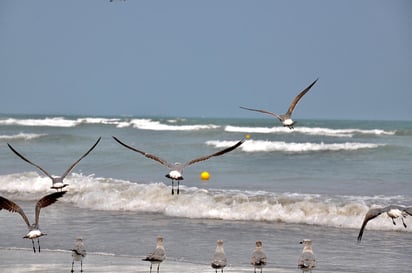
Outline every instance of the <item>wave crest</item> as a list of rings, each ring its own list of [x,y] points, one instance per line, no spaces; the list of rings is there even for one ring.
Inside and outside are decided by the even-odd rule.
[[[0,140],[7,140],[5,141],[14,140],[29,140],[42,137],[48,135],[46,134],[37,134],[31,133],[33,134],[27,133],[18,133],[20,134],[10,135],[0,135]]]
[[[339,196],[326,196],[315,194],[254,192],[250,191],[204,189],[182,186],[180,196],[174,196],[170,195],[170,187],[162,183],[142,184],[108,178],[97,178],[92,175],[86,176],[79,174],[73,174],[66,178],[68,192],[60,201],[71,203],[78,207],[95,210],[144,212],[157,213],[175,217],[253,221],[276,221],[290,223],[330,226],[342,228],[360,228],[363,218],[369,207],[375,204],[384,205],[393,202],[408,202],[406,197],[398,196],[391,197]],[[39,176],[33,172],[0,176],[0,191],[9,198],[19,200],[29,200],[34,201],[50,189],[51,182],[49,178]],[[387,230],[405,230],[402,225],[392,225],[391,221],[384,216],[380,216],[368,224],[368,229]],[[412,232],[412,228],[410,224],[406,232]]]
[[[266,134],[273,133],[283,133],[281,134],[299,133],[309,135],[315,135],[335,137],[352,137],[355,135],[395,135],[396,131],[387,131],[380,129],[372,129],[368,130],[356,129],[336,129],[316,127],[298,127],[293,130],[285,127],[246,127],[230,126],[226,126],[224,131],[231,132],[256,133],[262,133]]]
[[[282,152],[298,153],[311,152],[334,151],[352,151],[362,149],[374,149],[385,145],[384,144],[364,143],[349,142],[341,143],[310,143],[312,142],[300,143],[279,141],[257,140],[248,140],[238,148],[246,152],[273,152],[277,151]],[[236,143],[232,141],[222,141],[212,140],[205,143],[220,148],[228,147]]]

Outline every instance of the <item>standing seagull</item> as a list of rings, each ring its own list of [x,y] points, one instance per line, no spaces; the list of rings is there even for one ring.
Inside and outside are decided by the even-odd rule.
[[[211,266],[214,270],[215,268],[215,273],[217,273],[218,269],[222,269],[221,270],[222,273],[224,268],[227,264],[227,259],[224,250],[223,246],[223,242],[222,240],[218,240],[217,242],[217,246],[213,257],[211,262]]]
[[[101,137],[99,137],[95,144],[84,154],[74,163],[70,166],[62,176],[58,177],[54,177],[47,172],[47,171],[40,166],[32,162],[25,157],[14,149],[10,144],[7,144],[12,151],[23,160],[36,167],[52,180],[52,187],[50,188],[62,191],[62,189],[68,185],[63,182],[64,178],[71,172],[76,165],[94,149],[101,139]]]
[[[308,272],[306,271],[312,272],[312,269],[314,269],[316,265],[316,262],[314,254],[312,248],[312,241],[309,239],[305,239],[299,243],[304,245],[302,253],[298,261],[298,268],[302,269],[302,272]]]
[[[156,161],[169,168],[169,173],[165,176],[172,180],[172,196],[174,193],[174,181],[176,180],[178,183],[177,190],[177,194],[179,194],[179,188],[180,182],[183,178],[182,174],[184,168],[198,162],[206,160],[212,157],[219,156],[229,152],[235,149],[241,145],[245,140],[245,139],[238,142],[234,145],[230,147],[207,156],[197,158],[183,164],[181,163],[175,163],[173,164],[155,155],[147,153],[138,149],[128,145],[120,141],[120,140],[113,136],[114,140],[115,140],[119,143],[125,147],[134,151],[140,153],[146,157]]]
[[[396,225],[395,219],[400,217],[405,228],[407,227],[406,223],[404,222],[404,218],[408,215],[412,216],[412,207],[405,207],[393,205],[391,205],[386,207],[380,208],[373,208],[369,209],[364,218],[363,224],[362,225],[357,239],[359,243],[361,241],[364,230],[368,222],[383,213],[385,213],[391,218],[394,225]]]
[[[40,199],[36,204],[35,211],[35,221],[31,226],[27,217],[21,207],[15,203],[7,199],[0,196],[0,210],[5,209],[11,212],[16,212],[20,214],[27,225],[29,232],[22,238],[31,239],[33,246],[33,251],[36,252],[34,240],[37,238],[38,244],[38,250],[40,253],[40,245],[39,238],[47,234],[40,231],[39,226],[39,218],[41,209],[50,205],[56,202],[58,198],[62,197],[67,191],[60,191],[45,196]]]
[[[243,107],[241,106],[240,108],[252,111],[255,111],[271,115],[279,119],[281,123],[282,123],[284,127],[288,127],[291,129],[295,128],[294,127],[295,121],[293,121],[291,117],[295,107],[299,101],[311,88],[318,80],[317,78],[314,82],[313,82],[296,96],[290,105],[286,113],[282,115],[283,114],[277,114],[266,110],[254,109]]]
[[[85,259],[86,253],[86,252],[82,238],[77,238],[76,241],[75,248],[71,250],[72,252],[73,261],[72,262],[72,267],[71,272],[74,272],[73,268],[75,260],[76,261],[80,261],[81,268],[80,266],[80,272],[83,272],[82,267],[82,261],[84,257]]]
[[[148,261],[151,263],[150,266],[150,272],[152,272],[152,266],[153,264],[157,264],[157,272],[159,272],[160,263],[164,261],[166,258],[165,249],[163,245],[163,238],[162,236],[158,236],[157,239],[157,243],[156,247],[153,252],[149,254],[146,258],[143,259],[143,261]]]
[[[265,254],[262,249],[262,241],[258,240],[260,241],[256,241],[256,247],[252,254],[251,260],[251,264],[252,264],[254,268],[254,272],[256,273],[256,269],[259,268],[261,273],[264,266],[265,266],[267,262],[267,258]]]

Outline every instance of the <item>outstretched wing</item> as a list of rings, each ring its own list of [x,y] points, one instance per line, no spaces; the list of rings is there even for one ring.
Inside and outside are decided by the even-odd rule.
[[[292,111],[293,112],[295,107],[299,101],[311,88],[318,80],[317,78],[314,82],[313,82],[296,96],[290,105],[288,109],[288,110],[285,115],[290,116],[292,115]]]
[[[15,203],[5,198],[0,196],[0,210],[3,209],[5,209],[13,213],[14,212],[16,212],[20,214],[25,222],[30,229],[30,224],[28,219],[21,207],[19,206]]]
[[[156,161],[169,168],[171,168],[174,166],[164,159],[161,158],[155,155],[147,153],[138,149],[128,145],[122,142],[118,139],[116,137],[112,136],[114,140],[115,140],[120,144],[127,148],[139,153],[145,156],[146,157]]]
[[[280,120],[282,120],[281,116],[277,114],[266,110],[258,109],[254,109],[240,106],[240,108],[251,111],[254,111],[263,113],[268,114],[277,118]]]
[[[242,139],[234,145],[223,150],[222,150],[210,155],[198,158],[195,159],[188,162],[184,164],[184,166],[188,166],[198,162],[206,160],[212,157],[219,156],[229,152],[235,149],[241,145],[243,142],[244,144],[245,139]]]
[[[59,191],[45,196],[40,199],[36,204],[35,213],[35,226],[38,227],[40,212],[41,209],[50,205],[54,203],[58,200],[58,198],[62,197],[67,191]]]
[[[379,208],[371,208],[373,209],[369,209],[365,216],[357,239],[359,243],[361,241],[364,230],[366,226],[369,221],[375,218],[385,211],[385,209]]]
[[[99,137],[95,144],[84,154],[75,162],[70,166],[62,176],[62,180],[68,175],[77,164],[93,150],[97,145],[101,139],[101,137]]]
[[[36,167],[40,170],[47,176],[51,179],[54,180],[54,178],[45,170],[40,166],[32,162],[18,152],[9,144],[7,144],[12,151],[18,156],[25,161],[32,165]]]

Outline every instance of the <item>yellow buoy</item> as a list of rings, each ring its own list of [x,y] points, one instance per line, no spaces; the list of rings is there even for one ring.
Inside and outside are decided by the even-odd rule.
[[[200,173],[200,179],[204,181],[206,181],[210,179],[210,174],[206,171],[204,171]]]
[[[246,139],[250,139],[251,137],[251,135],[250,134],[246,134],[245,137]]]

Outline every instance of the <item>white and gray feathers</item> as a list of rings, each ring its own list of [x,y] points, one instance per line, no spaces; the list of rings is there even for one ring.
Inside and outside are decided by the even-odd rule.
[[[263,267],[266,266],[267,262],[267,258],[262,248],[262,241],[258,240],[260,241],[256,241],[256,245],[255,249],[252,253],[251,260],[251,264],[254,268],[254,272],[256,273],[256,269],[260,269],[260,272],[262,272]]]
[[[83,272],[82,265],[83,260],[86,256],[86,250],[83,241],[83,239],[79,237],[79,238],[76,239],[75,247],[72,249],[71,248],[73,260],[72,261],[72,267],[71,272],[74,272],[73,268],[74,266],[74,262],[76,261],[80,261],[80,272]]]
[[[59,191],[45,196],[40,199],[36,204],[35,209],[35,216],[34,223],[30,225],[28,218],[21,207],[12,201],[0,196],[0,210],[3,209],[20,214],[27,226],[29,231],[23,238],[31,239],[33,244],[33,251],[36,252],[33,240],[42,236],[47,235],[47,234],[40,231],[39,226],[39,221],[40,213],[41,209],[53,204],[61,197],[67,192],[65,191]],[[40,253],[40,245],[38,239],[38,249]]]
[[[305,239],[299,243],[303,245],[303,249],[301,254],[298,260],[298,268],[299,268],[304,272],[308,272],[306,271],[312,272],[312,271],[316,266],[316,261],[315,256],[312,249],[312,241],[309,239]]]
[[[240,108],[247,110],[260,112],[266,114],[273,116],[279,119],[279,120],[283,125],[284,127],[288,127],[293,130],[295,122],[292,118],[292,114],[297,104],[300,100],[312,87],[318,80],[317,78],[316,80],[303,90],[294,98],[285,114],[279,114],[265,110],[261,109],[254,109],[240,106]]]
[[[243,143],[244,143],[245,139],[241,140],[234,145],[225,149],[221,150],[210,155],[200,157],[189,161],[185,163],[171,163],[164,159],[158,156],[148,153],[126,144],[121,141],[117,138],[113,136],[113,139],[123,146],[131,150],[139,153],[150,159],[151,159],[169,168],[169,173],[165,176],[172,180],[172,194],[174,194],[173,183],[174,181],[178,181],[183,180],[183,169],[191,165],[199,162],[204,161],[213,157],[220,156],[231,151],[232,151],[238,147]],[[178,183],[177,194],[179,194],[179,185]]]
[[[163,243],[163,238],[162,236],[158,236],[157,238],[157,242],[156,247],[147,257],[142,260],[144,261],[148,261],[151,263],[150,266],[150,272],[152,272],[152,266],[153,264],[157,264],[157,272],[159,272],[160,263],[164,261],[166,258],[166,254],[165,249]]]
[[[34,163],[21,154],[16,150],[9,144],[7,144],[10,149],[19,157],[23,160],[36,167],[52,180],[52,189],[61,190],[68,185],[63,182],[63,181],[68,174],[74,169],[81,160],[85,157],[94,149],[101,139],[101,137],[98,138],[98,139],[92,147],[75,162],[64,172],[62,176],[59,176],[55,177],[50,174],[43,168],[39,165]]]
[[[404,227],[406,228],[407,226],[405,222],[404,223],[404,218],[408,215],[412,216],[412,207],[406,207],[394,205],[390,205],[390,206],[379,208],[373,208],[369,209],[364,218],[357,240],[360,242],[362,238],[363,233],[366,226],[369,221],[379,216],[380,214],[385,213],[392,219],[392,224],[396,225],[395,219],[400,218],[401,218]]]
[[[222,240],[218,240],[217,242],[217,246],[211,262],[211,267],[216,270],[214,271],[217,273],[218,269],[221,269],[221,272],[223,273],[224,266],[225,268],[227,264],[227,258],[225,254],[223,246],[223,242]]]

